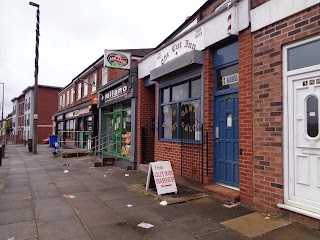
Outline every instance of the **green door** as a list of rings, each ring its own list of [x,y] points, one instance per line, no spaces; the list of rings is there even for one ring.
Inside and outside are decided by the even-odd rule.
[[[116,156],[121,156],[121,151],[122,121],[122,114],[121,110],[116,112],[106,114],[106,130],[108,137],[106,141],[106,148],[107,154],[118,155]]]

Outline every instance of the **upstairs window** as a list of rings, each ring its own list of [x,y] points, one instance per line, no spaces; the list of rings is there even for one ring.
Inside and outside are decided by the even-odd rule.
[[[70,91],[67,91],[66,104],[67,105],[71,104],[70,103]]]
[[[65,107],[65,96],[66,98],[65,94],[63,94],[62,105],[62,107]]]
[[[94,74],[93,74],[92,78],[91,83],[92,89],[91,87],[92,93],[94,92],[96,92],[97,82],[97,73],[96,73]]]
[[[74,100],[75,91],[74,88],[72,88],[70,94],[71,94],[70,97],[70,103],[72,104]]]
[[[84,81],[84,92],[83,97],[86,97],[88,94],[88,79],[87,79],[85,80]]]
[[[81,98],[81,92],[82,88],[81,83],[80,81],[77,85],[78,89],[77,96],[77,100],[80,100]]]
[[[107,84],[108,80],[108,68],[106,67],[104,67],[102,71],[102,86],[106,84]]]

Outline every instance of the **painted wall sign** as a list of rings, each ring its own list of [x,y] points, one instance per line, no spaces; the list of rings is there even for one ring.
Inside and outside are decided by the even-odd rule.
[[[131,53],[121,52],[106,50],[105,49],[104,56],[104,66],[107,67],[117,68],[126,69],[130,69],[131,61]]]
[[[235,74],[230,75],[223,77],[222,78],[222,83],[223,87],[225,85],[227,85],[239,82],[239,74],[237,73]]]
[[[163,65],[187,52],[194,50],[200,50],[204,49],[204,31],[203,26],[202,26],[184,36],[180,39],[171,44],[163,49],[156,53],[156,67]]]
[[[106,92],[104,94],[100,95],[101,101],[109,102],[107,101],[109,101],[117,98],[127,94],[128,90],[128,86],[127,85],[123,85],[119,87]]]
[[[158,195],[161,195],[167,193],[177,192],[177,189],[175,180],[171,164],[169,161],[160,161],[156,162],[151,162],[149,165],[147,180],[146,189],[148,191],[149,187],[151,175],[153,175]]]

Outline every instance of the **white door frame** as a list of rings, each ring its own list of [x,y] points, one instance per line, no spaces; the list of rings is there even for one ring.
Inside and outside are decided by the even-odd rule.
[[[320,64],[290,71],[288,71],[288,60],[287,55],[289,49],[314,41],[319,40],[320,36],[317,36],[283,47],[283,68],[282,66],[283,74],[283,164],[284,194],[284,204],[279,203],[277,207],[282,208],[308,216],[313,218],[320,219],[320,214],[312,212],[290,205],[290,193],[293,191],[292,186],[293,180],[291,176],[294,176],[295,173],[293,164],[289,164],[289,156],[290,158],[289,149],[290,140],[289,137],[289,126],[290,116],[289,114],[293,112],[293,109],[289,109],[289,94],[293,94],[291,87],[292,83],[288,83],[288,78],[296,75],[300,75],[304,73],[311,73],[320,70]]]

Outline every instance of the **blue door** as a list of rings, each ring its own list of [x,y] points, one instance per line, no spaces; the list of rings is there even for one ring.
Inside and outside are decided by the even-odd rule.
[[[239,122],[238,93],[231,94],[224,95],[215,97],[215,129],[214,144],[215,160],[214,158],[215,183],[219,183],[231,186],[238,188],[239,186]]]

